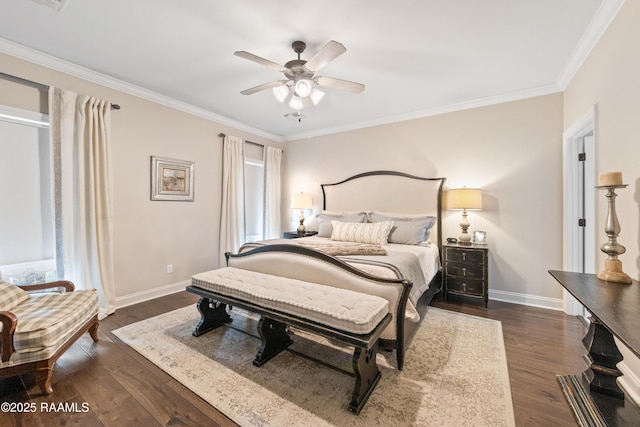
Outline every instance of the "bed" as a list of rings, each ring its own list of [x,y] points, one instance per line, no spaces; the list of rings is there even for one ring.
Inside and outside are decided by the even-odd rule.
[[[380,339],[380,348],[396,351],[398,369],[402,369],[406,350],[427,311],[427,306],[442,287],[441,261],[442,245],[442,194],[445,178],[426,178],[395,171],[375,171],[358,174],[335,183],[322,184],[323,208],[316,221],[309,221],[307,230],[317,230],[319,235],[292,239],[275,239],[245,244],[237,253],[245,255],[258,250],[263,252],[276,247],[282,257],[292,256],[296,247],[304,247],[336,259],[334,268],[341,269],[345,264],[376,277],[407,280],[413,283],[404,300],[400,301],[391,309],[394,320],[387,328]],[[347,241],[349,237],[342,239],[336,235],[357,223],[376,223],[393,222],[387,237],[387,244],[366,243]],[[289,267],[279,269],[279,276],[301,276],[289,263]],[[425,235],[421,238],[414,231],[426,222],[431,222],[425,226]],[[304,272],[305,280],[309,280],[309,272]],[[290,254],[282,248],[291,248]],[[370,230],[371,226],[358,226]]]

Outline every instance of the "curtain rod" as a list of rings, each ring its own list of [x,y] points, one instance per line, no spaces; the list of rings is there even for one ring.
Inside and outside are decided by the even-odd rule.
[[[32,87],[33,87],[39,90],[43,90],[48,91],[50,86],[40,83],[29,80],[15,76],[1,72],[0,73],[0,78],[18,83]],[[119,110],[121,107],[117,104],[111,104],[111,109],[115,110]]]
[[[246,140],[244,141],[247,143],[248,143],[256,145],[264,148],[265,146],[266,145],[262,144]],[[227,135],[223,133],[219,133],[218,136],[218,137],[223,138]]]

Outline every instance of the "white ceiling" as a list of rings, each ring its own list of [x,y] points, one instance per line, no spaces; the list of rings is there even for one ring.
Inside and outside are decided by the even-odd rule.
[[[0,0],[0,51],[39,62],[104,84],[230,124],[281,141],[424,116],[502,101],[561,91],[625,0],[325,0],[318,1],[164,0],[68,0],[60,12],[31,0]],[[245,89],[284,77],[279,72],[232,55],[242,49],[280,64],[296,58],[290,44],[295,40],[306,41],[307,49],[301,59],[308,59],[331,39],[340,42],[348,49],[317,74],[363,83],[367,87],[360,95],[329,88],[320,105],[302,110],[306,118],[300,123],[284,118],[291,108],[276,101],[270,90],[247,96],[239,94]]]

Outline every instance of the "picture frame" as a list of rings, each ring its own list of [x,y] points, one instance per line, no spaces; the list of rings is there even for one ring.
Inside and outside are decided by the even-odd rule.
[[[194,201],[194,162],[161,157],[155,156],[151,156],[151,201]]]
[[[485,245],[487,244],[486,239],[486,231],[474,231],[473,238],[473,244],[481,245]]]

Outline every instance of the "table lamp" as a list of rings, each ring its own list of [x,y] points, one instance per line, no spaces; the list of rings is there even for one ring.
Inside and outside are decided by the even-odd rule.
[[[458,244],[463,245],[471,245],[471,237],[467,231],[470,225],[470,224],[467,218],[467,210],[482,210],[482,194],[480,189],[469,188],[463,187],[465,188],[451,189],[447,192],[447,208],[450,210],[462,210],[462,220],[460,224],[462,230],[458,240]]]
[[[300,209],[299,225],[297,229],[298,234],[304,234],[306,230],[304,226],[304,209],[312,209],[312,196],[309,194],[301,192],[293,195],[292,200],[292,209]]]

